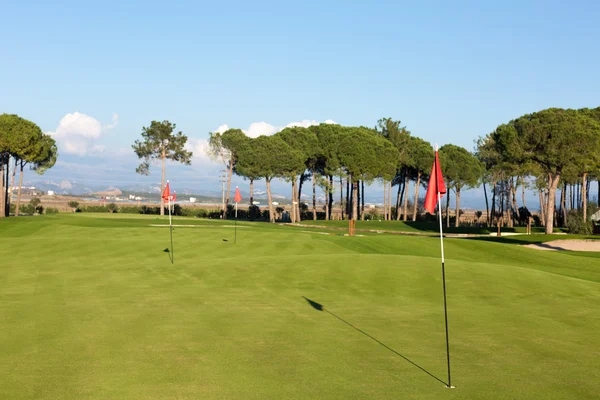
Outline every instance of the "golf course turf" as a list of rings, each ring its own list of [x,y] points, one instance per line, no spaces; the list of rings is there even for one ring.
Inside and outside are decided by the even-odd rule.
[[[491,240],[448,238],[445,242],[453,390],[443,388],[447,380],[439,238],[380,234],[344,238],[339,231],[243,222],[238,223],[237,243],[233,243],[233,222],[175,218],[173,235],[175,263],[170,262],[168,226],[168,217],[107,214],[73,214],[65,215],[10,218],[0,221],[0,399],[597,399],[600,392],[600,264],[599,256],[573,252],[543,252],[518,246],[534,236]]]

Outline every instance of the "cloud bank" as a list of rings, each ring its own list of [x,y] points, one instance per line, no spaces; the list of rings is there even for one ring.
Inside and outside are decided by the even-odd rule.
[[[46,132],[58,142],[60,150],[65,153],[83,156],[89,153],[98,153],[105,151],[105,146],[96,144],[95,141],[103,134],[117,126],[119,118],[117,114],[113,114],[111,123],[104,126],[95,118],[78,112],[66,114],[60,121],[58,126],[54,131]]]

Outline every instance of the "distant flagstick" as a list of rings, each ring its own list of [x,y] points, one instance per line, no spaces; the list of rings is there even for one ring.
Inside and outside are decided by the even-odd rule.
[[[170,236],[171,247],[170,254],[170,258],[172,263],[174,263],[174,251],[173,247],[172,226],[171,201],[172,197],[170,191],[170,185],[168,180],[167,179],[167,184],[162,194],[162,198],[168,201],[169,218]]]
[[[242,199],[242,197],[238,187],[236,185],[236,190],[234,199],[235,203],[235,219],[234,238],[234,243],[236,243],[237,239],[237,226],[238,212],[237,214],[238,208],[238,204]]]
[[[445,328],[447,361],[448,381],[447,388],[455,388],[451,384],[450,359],[449,346],[449,336],[447,310],[446,282],[445,277],[445,261],[444,254],[443,229],[441,203],[441,195],[446,193],[446,188],[444,183],[438,156],[438,147],[436,144],[435,153],[435,158],[428,186],[425,202],[425,207],[432,215],[435,210],[435,202],[437,199],[438,207],[440,233],[441,255],[442,276],[444,303]]]

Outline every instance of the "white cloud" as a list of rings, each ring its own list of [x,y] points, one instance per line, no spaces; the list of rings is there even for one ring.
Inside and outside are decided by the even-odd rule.
[[[265,122],[256,122],[252,123],[248,129],[243,131],[246,135],[250,137],[255,138],[262,135],[269,136],[275,134],[282,129],[274,126]]]
[[[105,125],[104,129],[111,129],[115,128],[118,124],[119,120],[119,118],[118,114],[114,113],[113,112],[112,119],[112,123],[107,125]]]
[[[94,141],[100,137],[106,130],[112,129],[118,125],[118,115],[113,113],[112,123],[102,127],[101,123],[96,119],[90,116],[77,112],[66,114],[61,120],[55,131],[46,132],[58,141],[61,152],[62,151],[69,154],[74,154],[83,156],[87,153],[104,152],[105,146],[94,144]]]
[[[288,127],[307,127],[320,124],[320,122],[315,120],[303,120],[298,122],[292,122],[282,127],[275,126],[263,121],[261,122],[255,122],[251,124],[247,129],[241,129],[245,134],[250,137],[255,138],[262,135],[269,136],[274,134]],[[221,124],[214,132],[222,133],[229,129],[228,124]],[[322,123],[331,124],[335,124],[336,122],[330,119],[327,120]]]
[[[226,124],[222,124],[224,125],[220,125],[215,131],[217,133],[222,133],[228,130],[229,128],[230,127]]]
[[[216,163],[215,161],[211,160],[208,154],[209,147],[207,139],[188,138],[188,140],[185,146],[185,150],[192,151],[193,155],[193,159],[192,164],[207,164]]]
[[[292,122],[282,127],[275,126],[263,121],[261,122],[254,122],[246,129],[241,129],[248,137],[255,138],[263,135],[268,136],[272,135],[282,130],[287,127],[307,127],[320,124],[320,122],[315,120],[304,120],[297,122]],[[186,146],[186,150],[194,152],[194,160],[203,163],[220,163],[221,160],[211,160],[208,154],[208,140],[189,138]],[[222,133],[230,129],[229,124],[221,124],[214,132]],[[322,123],[335,124],[335,121],[328,119]]]

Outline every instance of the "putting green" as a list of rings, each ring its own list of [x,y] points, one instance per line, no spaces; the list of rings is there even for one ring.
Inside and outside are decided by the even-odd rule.
[[[447,239],[446,256],[453,389],[447,389],[444,325],[438,238],[376,234],[352,238],[294,227],[240,222],[235,244],[231,222],[176,218],[175,224],[205,227],[177,227],[174,232],[174,265],[170,261],[168,228],[150,226],[163,224],[169,219],[143,216],[74,214],[51,216],[11,218],[0,222],[0,399],[526,399],[596,399],[600,390],[600,381],[595,377],[600,369],[600,263],[596,256],[570,252],[542,252],[517,246],[523,239],[512,237],[504,242],[464,239]]]

